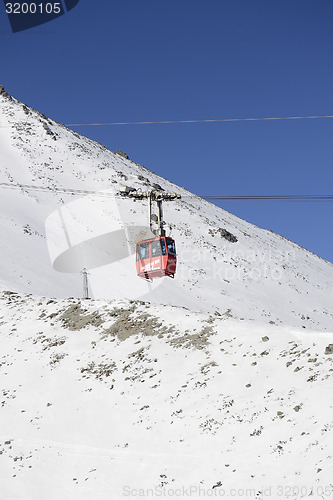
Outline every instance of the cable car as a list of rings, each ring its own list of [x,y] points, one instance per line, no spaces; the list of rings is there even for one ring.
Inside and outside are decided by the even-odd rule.
[[[176,255],[175,242],[172,238],[164,236],[154,238],[141,241],[136,244],[136,265],[137,275],[142,278],[150,281],[154,278],[158,278],[166,276],[172,277],[173,279],[176,271],[176,264],[177,260]]]

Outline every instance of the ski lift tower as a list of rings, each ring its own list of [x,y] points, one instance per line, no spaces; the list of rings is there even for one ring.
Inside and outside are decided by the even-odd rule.
[[[81,273],[83,277],[83,299],[89,299],[89,295],[88,278],[88,272],[86,268],[84,268],[81,272]]]

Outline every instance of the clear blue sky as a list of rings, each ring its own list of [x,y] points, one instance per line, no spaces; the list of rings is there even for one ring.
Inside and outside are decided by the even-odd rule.
[[[117,122],[284,116],[333,115],[333,2],[328,0],[181,0],[164,2],[155,0],[80,0],[78,6],[62,17],[36,28],[13,34],[2,3],[0,11],[1,74],[0,83],[17,98],[62,123]],[[289,121],[105,126],[101,127],[76,127],[75,130],[106,145],[111,150],[123,150],[135,161],[199,195],[316,194],[333,194],[333,158],[332,143],[333,119]],[[258,226],[274,230],[332,262],[333,256],[332,216],[333,203],[255,202],[219,202],[221,207]]]

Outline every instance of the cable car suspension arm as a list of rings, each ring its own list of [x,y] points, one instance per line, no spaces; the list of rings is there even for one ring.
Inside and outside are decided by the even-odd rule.
[[[148,201],[148,223],[150,230],[154,233],[152,226],[152,202],[155,201],[157,205],[157,222],[158,228],[155,234],[160,237],[165,236],[165,232],[164,228],[162,204],[163,201],[170,201],[181,198],[181,195],[177,193],[170,193],[160,190],[146,190],[148,191],[137,190],[128,186],[122,186],[119,190],[120,195],[140,200],[147,199]]]

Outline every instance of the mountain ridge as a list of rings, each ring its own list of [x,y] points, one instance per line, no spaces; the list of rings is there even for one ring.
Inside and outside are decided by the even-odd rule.
[[[92,298],[140,298],[156,303],[171,303],[195,310],[220,311],[231,309],[237,317],[262,319],[271,316],[270,320],[308,328],[329,327],[333,314],[332,303],[333,265],[280,236],[246,222],[196,196],[151,172],[144,167],[70,130],[14,99],[0,95],[1,131],[0,143],[3,166],[0,181],[12,184],[43,185],[49,192],[37,192],[21,189],[3,189],[1,207],[3,232],[8,235],[2,246],[6,265],[0,278],[4,288],[12,288],[18,292],[57,297],[80,296],[82,287],[80,272],[59,272],[51,267],[58,255],[66,255],[68,239],[80,249],[92,241],[107,242],[108,248],[92,248],[91,252],[103,252],[99,263],[111,262],[90,269],[89,282]],[[115,212],[127,232],[146,225],[148,209],[144,203],[131,200],[120,200],[115,196],[120,186],[125,184],[141,190],[158,183],[166,191],[177,191],[184,199],[165,204],[164,211],[167,232],[177,241],[178,265],[175,280],[164,278],[150,287],[136,276],[134,253],[116,263],[111,260]],[[74,196],[53,190],[57,188],[97,191],[96,196]],[[237,238],[237,242],[226,241],[220,231],[228,232]],[[54,220],[66,217],[66,235],[60,223]],[[110,200],[97,196],[100,192],[110,195]],[[306,324],[299,318],[310,317]]]
[[[333,342],[332,265],[279,235],[260,229],[195,196],[186,198],[187,191],[60,125],[4,94],[0,95],[0,183],[10,184],[13,188],[3,188],[0,204],[2,266],[0,272],[1,397],[0,416],[0,487],[4,500],[71,500],[190,497],[196,500],[208,497],[293,498],[326,498],[333,494],[332,406]],[[149,285],[136,276],[132,241],[147,221],[146,205],[115,196],[121,184],[144,189],[156,183],[168,191],[177,191],[185,197],[165,206],[166,229],[176,239],[178,266],[175,280],[166,278]],[[82,278],[78,270],[88,261],[90,299],[81,300]],[[96,191],[96,195],[72,195],[55,190],[61,188]],[[47,191],[33,191],[22,186],[40,183]]]

